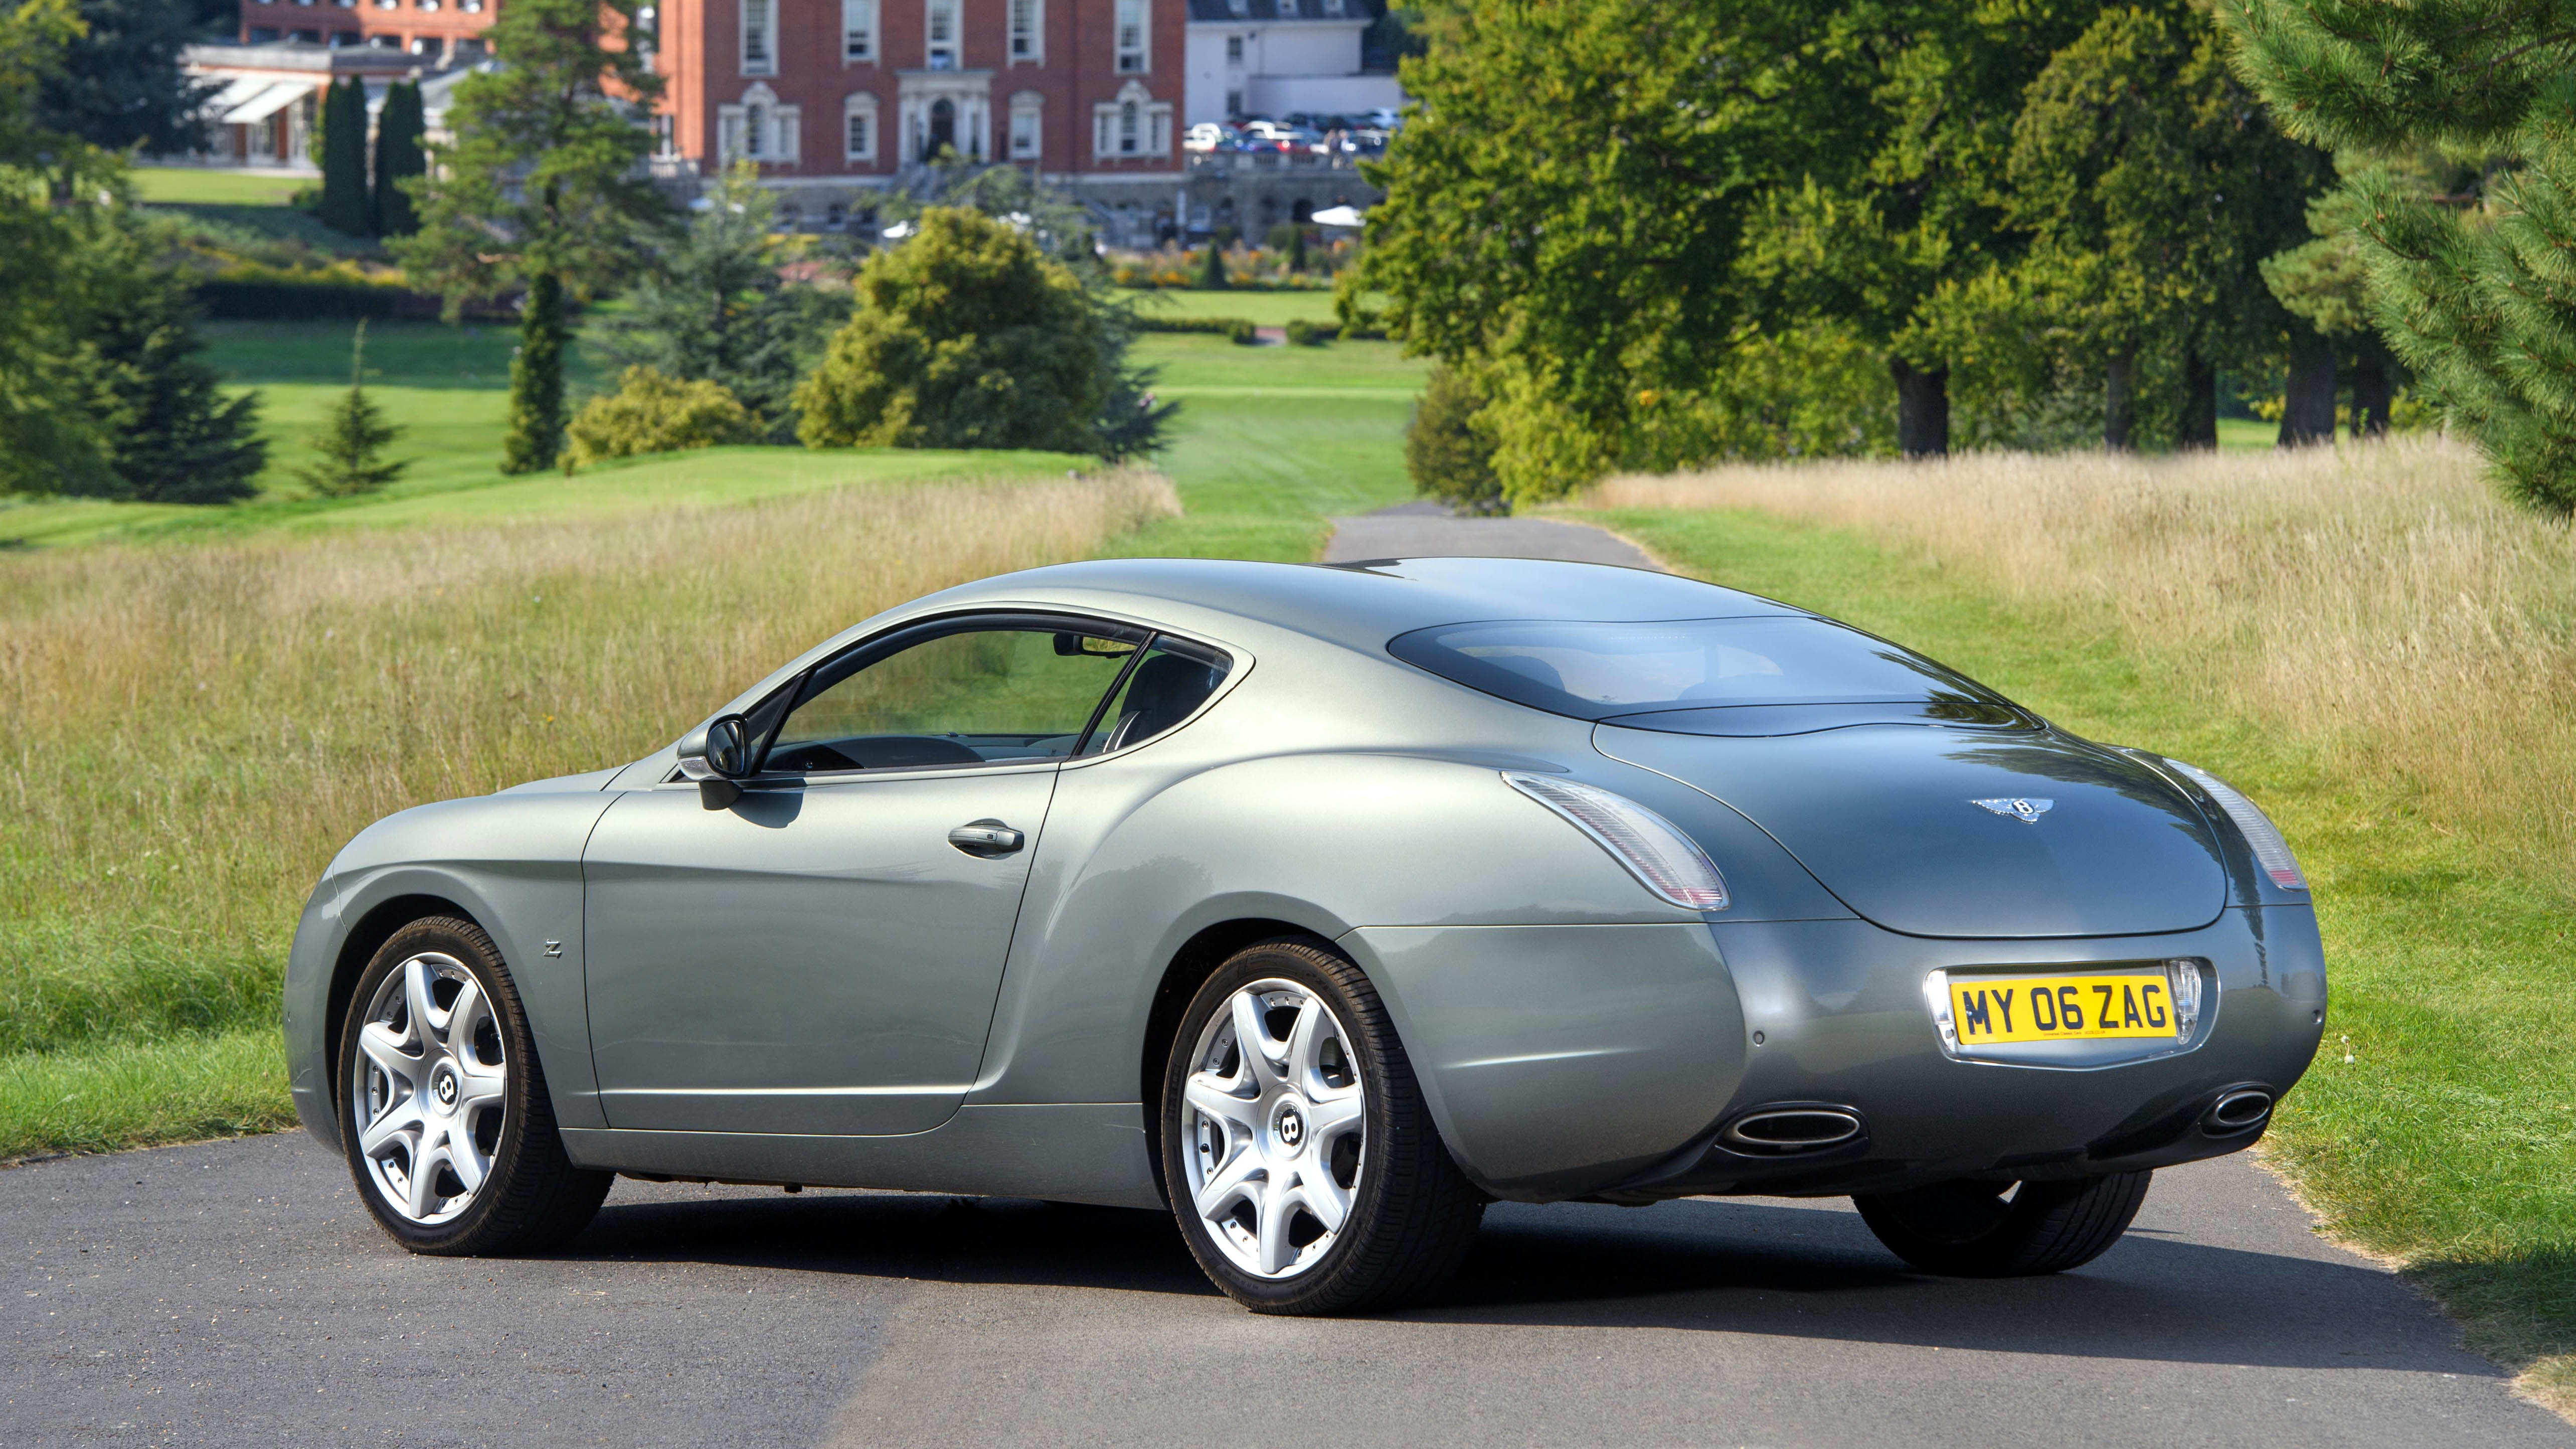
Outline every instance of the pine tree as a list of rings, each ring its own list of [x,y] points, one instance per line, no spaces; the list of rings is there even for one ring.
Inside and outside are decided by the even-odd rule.
[[[509,426],[504,442],[503,473],[532,473],[554,466],[562,452],[566,419],[564,406],[563,351],[566,339],[562,286],[557,274],[550,271],[534,275],[522,310],[521,341],[510,366]]]
[[[1225,290],[1230,284],[1223,260],[1222,249],[1212,240],[1204,255],[1195,284],[1198,290]]]
[[[322,116],[322,192],[320,219],[334,229],[350,235],[365,235],[369,230],[369,199],[366,171],[367,124],[363,83],[353,78],[332,83],[325,92]]]
[[[565,423],[563,364],[567,286],[588,294],[624,283],[643,258],[644,224],[669,212],[643,165],[653,142],[641,122],[663,90],[648,53],[623,43],[634,31],[639,0],[510,0],[488,34],[502,66],[472,74],[458,84],[432,171],[412,188],[420,206],[420,231],[393,246],[409,274],[444,293],[451,318],[469,298],[491,297],[518,283],[527,286],[502,465],[514,473],[550,468],[561,450]]]
[[[425,116],[419,82],[396,82],[389,87],[378,117],[373,170],[374,212],[378,234],[390,238],[410,236],[419,229],[418,216],[411,191],[400,184],[404,179],[424,176],[427,169],[424,150]]]
[[[213,504],[250,496],[268,451],[257,430],[257,394],[226,398],[220,373],[200,356],[207,346],[194,332],[196,312],[185,279],[157,265],[142,237],[130,226],[114,232],[98,261],[106,294],[86,326],[87,357],[109,426],[110,461],[116,480],[112,495],[142,501]]]
[[[2452,152],[2491,151],[2502,161],[2460,192],[2432,195],[2389,168],[2366,171],[2350,180],[2372,321],[2424,390],[2476,441],[2506,494],[2556,517],[2576,514],[2576,332],[2576,298],[2568,287],[2565,257],[2576,251],[2576,2],[2560,0],[2501,6],[2489,0],[2426,0],[2410,5],[2355,5],[2346,0],[2222,0],[2218,11],[2237,42],[2236,62],[2288,130],[2319,144],[2389,154],[2436,146]]]
[[[366,322],[359,321],[353,339],[351,376],[352,384],[347,394],[328,409],[323,428],[314,436],[312,447],[321,464],[297,469],[298,476],[316,493],[330,498],[373,492],[398,478],[408,467],[407,461],[383,459],[383,449],[402,435],[403,429],[386,421],[381,408],[366,396],[363,385],[363,350]]]

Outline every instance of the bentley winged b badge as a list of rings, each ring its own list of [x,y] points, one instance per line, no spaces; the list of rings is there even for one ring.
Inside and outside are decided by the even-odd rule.
[[[2040,816],[2052,808],[2054,800],[2026,798],[1990,798],[1973,800],[1969,802],[1998,815],[2016,818],[2026,823],[2036,823]]]

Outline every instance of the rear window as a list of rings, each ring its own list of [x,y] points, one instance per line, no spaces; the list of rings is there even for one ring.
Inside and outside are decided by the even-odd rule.
[[[1883,703],[1950,705],[2010,709],[2001,697],[1931,661],[1850,628],[1812,617],[1772,616],[1653,622],[1495,621],[1438,626],[1397,636],[1387,647],[1397,658],[1467,686],[1543,711],[1595,721],[1640,714],[1736,706]]]

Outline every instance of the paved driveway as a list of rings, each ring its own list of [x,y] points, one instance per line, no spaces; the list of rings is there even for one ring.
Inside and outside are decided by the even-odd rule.
[[[523,1261],[411,1258],[383,1239],[355,1200],[344,1167],[296,1133],[34,1165],[0,1173],[0,1444],[178,1443],[194,1445],[1271,1445],[1740,1444],[1828,1446],[2573,1445],[2576,1431],[2517,1399],[2390,1275],[2319,1242],[2276,1184],[2241,1157],[2161,1173],[2135,1231],[2095,1265],[2060,1277],[1981,1284],[1919,1277],[1879,1248],[1845,1203],[1760,1200],[1496,1208],[1458,1287],[1442,1300],[1387,1319],[1315,1322],[1255,1318],[1213,1294],[1160,1214],[914,1195],[622,1183],[570,1252]]]

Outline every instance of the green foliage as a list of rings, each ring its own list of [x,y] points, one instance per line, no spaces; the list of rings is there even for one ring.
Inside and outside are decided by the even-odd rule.
[[[1404,434],[1405,467],[1419,495],[1441,499],[1468,513],[1508,512],[1493,464],[1495,446],[1492,428],[1481,416],[1487,404],[1467,372],[1443,364],[1431,371]]]
[[[432,171],[409,185],[420,206],[420,231],[393,246],[414,283],[443,293],[452,320],[467,300],[495,296],[516,281],[528,285],[520,352],[513,364],[512,418],[504,449],[504,471],[522,472],[551,467],[560,448],[563,420],[564,288],[592,295],[626,281],[639,263],[639,225],[668,212],[644,165],[652,143],[641,121],[663,88],[647,53],[605,40],[634,31],[638,0],[511,0],[487,35],[502,66],[474,72],[457,85]]]
[[[1212,242],[1204,251],[1194,284],[1199,290],[1223,290],[1231,286],[1224,262],[1221,247]]]
[[[798,437],[809,447],[883,446],[1056,449],[1118,457],[1151,450],[1172,410],[1145,391],[1148,375],[1128,369],[1124,357],[1131,324],[1122,307],[1106,302],[1013,225],[961,208],[933,207],[920,214],[917,234],[900,247],[871,256],[855,277],[856,312],[832,342],[822,365],[797,389]]]
[[[568,339],[562,286],[553,272],[540,272],[532,279],[523,308],[519,346],[510,364],[510,406],[501,472],[513,474],[537,472],[554,465],[562,448],[564,424],[563,352]]]
[[[113,157],[46,129],[37,110],[38,87],[61,69],[64,52],[84,30],[73,0],[26,0],[0,13],[0,493],[40,493],[72,488],[94,491],[111,485],[108,430],[99,410],[93,380],[74,363],[80,347],[81,288],[88,275],[82,263],[112,224],[102,207],[49,207],[45,185],[69,177],[76,192],[122,191],[122,168]]]
[[[1224,333],[1233,344],[1246,346],[1256,345],[1258,341],[1258,330],[1256,324],[1247,319],[1227,319]]]
[[[569,428],[570,446],[564,456],[565,471],[607,459],[688,450],[755,441],[763,432],[756,417],[722,385],[710,380],[678,380],[647,365],[626,368],[618,392],[595,397],[584,406]]]
[[[182,47],[200,39],[189,0],[81,0],[78,8],[85,32],[63,50],[60,65],[49,68],[38,90],[40,124],[109,151],[136,147],[159,154],[184,153],[202,144],[205,130],[197,109],[219,87],[186,75],[182,67]]]
[[[311,446],[322,462],[297,469],[299,478],[316,494],[327,497],[346,497],[375,491],[399,477],[409,465],[405,461],[383,459],[383,450],[402,435],[404,429],[387,421],[381,408],[364,394],[364,348],[366,324],[362,319],[354,331],[351,349],[351,385],[346,395],[331,406]]]
[[[397,81],[389,86],[378,116],[372,171],[373,211],[377,233],[391,239],[413,235],[420,227],[414,196],[418,180],[426,174],[425,117],[419,81]]]
[[[773,234],[775,194],[758,184],[757,167],[744,161],[720,176],[704,198],[707,204],[676,237],[664,231],[622,314],[609,320],[598,336],[603,352],[619,365],[648,367],[671,378],[716,382],[750,412],[767,441],[786,443],[795,440],[794,389],[850,310],[847,291],[788,278],[788,269],[808,251],[802,240]]]
[[[2554,516],[2576,514],[2576,305],[2565,259],[2576,246],[2576,4],[2559,0],[2507,5],[2488,0],[2437,0],[2401,7],[2355,5],[2346,0],[2223,0],[2219,14],[2237,42],[2236,61],[2292,131],[2319,144],[2358,149],[2359,172],[2348,181],[2369,312],[2393,352],[2478,445],[2506,494]],[[2496,156],[2475,183],[2434,191],[2404,173],[2403,155],[2431,147]]]
[[[1331,328],[1321,328],[1315,323],[1303,318],[1296,318],[1286,322],[1284,329],[1286,343],[1292,346],[1321,346],[1331,339]]]
[[[351,236],[370,234],[370,198],[366,165],[367,125],[364,82],[350,78],[332,82],[325,90],[321,113],[321,148],[322,193],[319,215],[324,224]]]

